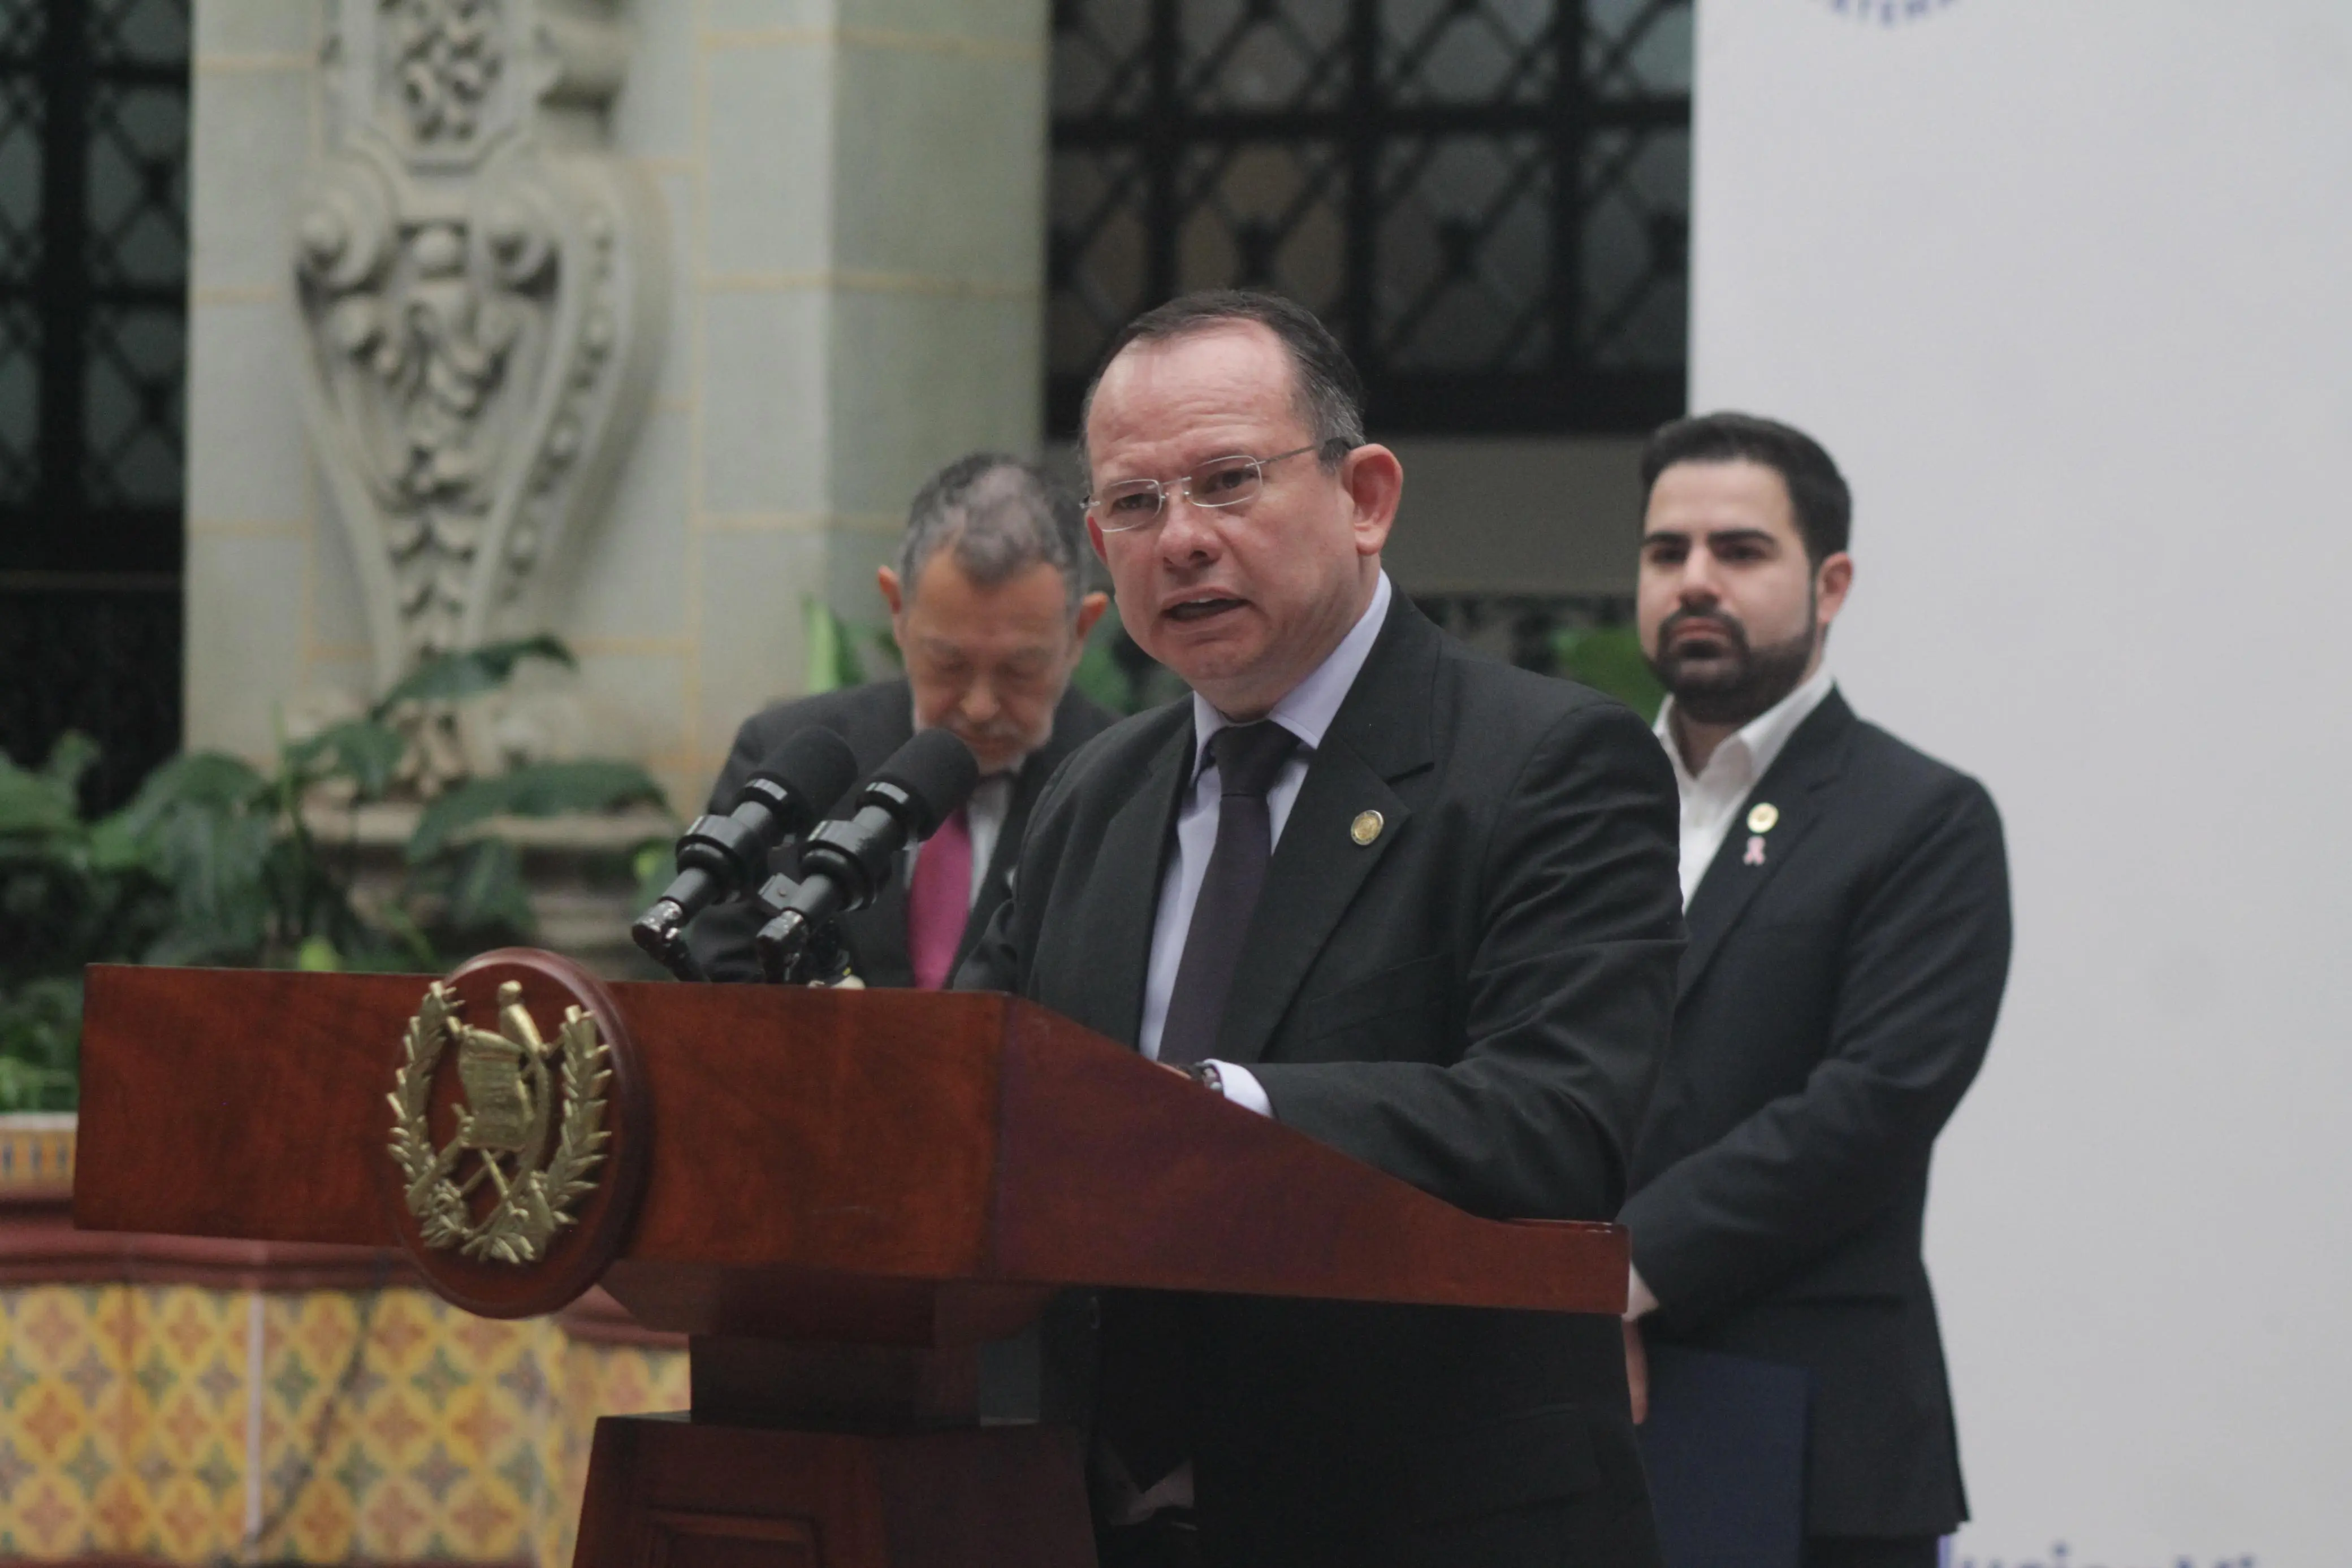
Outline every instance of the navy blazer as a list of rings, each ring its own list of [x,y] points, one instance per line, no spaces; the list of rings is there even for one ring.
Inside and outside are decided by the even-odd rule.
[[[1812,1374],[1806,1529],[1815,1535],[1946,1534],[1966,1517],[1943,1350],[1920,1246],[1932,1145],[1982,1062],[2002,995],[2011,946],[2009,890],[2000,821],[1982,785],[1861,720],[1834,691],[1800,727],[1747,800],[1690,903],[1672,1051],[1635,1149],[1632,1195],[1619,1217],[1631,1228],[1635,1266],[1663,1305],[1646,1325],[1655,1339],[1801,1366]],[[1750,863],[1748,816],[1759,802],[1778,810],[1759,863]]]

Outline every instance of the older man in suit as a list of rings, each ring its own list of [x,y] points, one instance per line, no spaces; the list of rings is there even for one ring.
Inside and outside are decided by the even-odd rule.
[[[879,569],[878,582],[905,664],[906,676],[777,704],[742,723],[708,810],[723,812],[755,768],[796,731],[813,727],[833,729],[848,743],[862,773],[877,768],[919,728],[947,727],[973,749],[983,777],[970,801],[911,857],[908,873],[871,905],[838,922],[853,971],[868,986],[940,988],[1002,903],[1028,816],[1054,768],[1113,717],[1068,686],[1088,634],[1108,604],[1105,594],[1087,590],[1080,511],[1039,466],[1000,454],[976,453],[947,466],[917,494],[895,565]],[[754,940],[762,918],[750,899],[707,910],[688,933],[695,954],[714,980],[760,979]]]
[[[1855,716],[1824,664],[1825,638],[1851,587],[1850,493],[1826,451],[1787,424],[1719,413],[1664,426],[1644,454],[1647,507],[1639,569],[1638,619],[1645,648],[1671,696],[1656,725],[1680,781],[1681,873],[1691,939],[1681,971],[1673,1051],[1634,1150],[1632,1195],[1621,1213],[1633,1241],[1627,1348],[1638,1397],[1649,1345],[1687,1346],[1804,1369],[1811,1376],[1803,1556],[1807,1568],[1933,1568],[1939,1538],[1965,1518],[1948,1387],[1920,1240],[1932,1145],[1982,1061],[2003,990],[2011,936],[2002,830],[1982,786]]]
[[[1487,662],[1447,640],[1390,584],[1380,564],[1403,479],[1394,454],[1365,441],[1355,371],[1313,315],[1273,296],[1223,293],[1179,298],[1127,327],[1091,391],[1083,424],[1093,489],[1087,519],[1132,636],[1192,686],[1192,698],[1118,725],[1066,764],[1034,813],[1013,897],[958,981],[1024,993],[1259,1112],[1482,1216],[1548,1218],[1609,1217],[1622,1201],[1632,1136],[1664,1047],[1680,932],[1671,772],[1638,717],[1598,694]],[[1199,1296],[1107,1297],[1096,1426],[1108,1563],[1200,1562],[1236,1568],[1651,1563],[1656,1552],[1614,1322],[1559,1315]]]

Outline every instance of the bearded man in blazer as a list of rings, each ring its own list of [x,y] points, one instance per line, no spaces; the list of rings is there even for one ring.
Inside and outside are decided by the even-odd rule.
[[[1389,584],[1379,561],[1402,486],[1397,457],[1364,440],[1356,372],[1310,312],[1267,295],[1223,293],[1182,298],[1132,322],[1115,342],[1086,404],[1090,528],[1132,636],[1192,685],[1193,697],[1121,723],[1070,758],[1033,814],[1012,899],[957,982],[1026,995],[1227,1096],[1475,1213],[1497,1218],[1611,1217],[1623,1195],[1631,1140],[1664,1046],[1680,936],[1671,771],[1638,716],[1598,694],[1487,662],[1445,638]],[[1618,1324],[1559,1314],[1173,1295],[1106,1297],[1096,1430],[1103,1562],[1286,1568],[1654,1563],[1656,1539],[1630,1421]]]
[[[838,917],[852,971],[869,987],[940,987],[1001,905],[1029,814],[1055,767],[1114,717],[1068,686],[1089,632],[1108,605],[1106,594],[1087,590],[1080,509],[1040,467],[1000,453],[974,453],[947,466],[917,493],[895,563],[877,574],[907,675],[772,705],[741,724],[707,810],[725,812],[749,776],[791,736],[810,727],[832,729],[848,744],[862,777],[877,769],[919,728],[946,727],[968,744],[982,765],[982,783],[946,831],[965,858],[945,896],[910,908],[910,895],[943,869],[936,852],[927,873],[920,849],[870,907]],[[764,918],[748,897],[707,909],[688,930],[688,944],[712,980],[757,981],[762,977],[754,941]],[[793,870],[789,851],[775,869]]]
[[[1983,1061],[2004,986],[2011,934],[2002,830],[1981,785],[1855,716],[1823,664],[1825,637],[1852,585],[1849,490],[1827,452],[1801,431],[1740,414],[1715,414],[1666,425],[1648,444],[1637,615],[1645,650],[1670,695],[1658,724],[1682,792],[1681,870],[1691,939],[1680,972],[1673,1049],[1635,1148],[1632,1195],[1620,1214],[1633,1242],[1627,1344],[1638,1406],[1650,1346],[1689,1346],[1801,1368],[1810,1374],[1803,1560],[1808,1568],[1932,1568],[1940,1538],[1966,1518],[1945,1363],[1920,1243],[1932,1145]]]

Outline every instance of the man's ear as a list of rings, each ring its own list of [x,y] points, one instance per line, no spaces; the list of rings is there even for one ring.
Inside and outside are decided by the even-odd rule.
[[[1098,591],[1084,595],[1080,601],[1075,623],[1076,641],[1082,648],[1092,631],[1108,609],[1109,601],[1106,593]]]
[[[1402,484],[1402,463],[1389,448],[1376,444],[1356,447],[1344,461],[1339,477],[1352,504],[1351,525],[1360,556],[1378,556],[1391,530],[1401,501]]]
[[[877,581],[881,594],[887,604],[891,618],[895,622],[902,612],[901,582],[898,575],[893,568],[886,565],[877,570]]]
[[[1825,631],[1840,612],[1851,588],[1854,572],[1854,564],[1850,555],[1844,552],[1838,552],[1823,559],[1816,572],[1816,612],[1820,626]]]

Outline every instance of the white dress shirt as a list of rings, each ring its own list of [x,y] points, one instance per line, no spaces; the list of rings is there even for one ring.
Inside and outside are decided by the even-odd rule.
[[[1179,809],[1174,848],[1160,887],[1147,976],[1138,1047],[1145,1056],[1157,1061],[1164,1021],[1199,894],[1215,842],[1221,810],[1221,782],[1207,747],[1210,737],[1231,722],[1196,692],[1192,700],[1195,738],[1193,787]],[[1314,754],[1371,651],[1392,599],[1391,586],[1382,571],[1369,607],[1329,655],[1274,706],[1268,717],[1292,733],[1300,743],[1267,790],[1271,848],[1277,845]],[[1271,1114],[1270,1101],[1257,1080],[1243,1066],[1218,1061],[1216,1065],[1226,1097],[1263,1114]]]
[[[1662,707],[1654,729],[1668,756],[1677,782],[1680,800],[1680,880],[1685,909],[1733,826],[1739,807],[1777,758],[1794,732],[1834,688],[1832,674],[1825,664],[1776,705],[1719,744],[1696,777],[1689,771],[1672,730],[1672,697]],[[1627,1321],[1637,1320],[1658,1307],[1657,1299],[1630,1264]]]
[[[1670,696],[1660,712],[1654,729],[1671,760],[1680,794],[1680,879],[1685,908],[1730,831],[1738,810],[1781,752],[1790,737],[1834,687],[1827,664],[1780,702],[1718,745],[1704,768],[1695,778],[1686,766],[1672,729],[1673,703]]]

